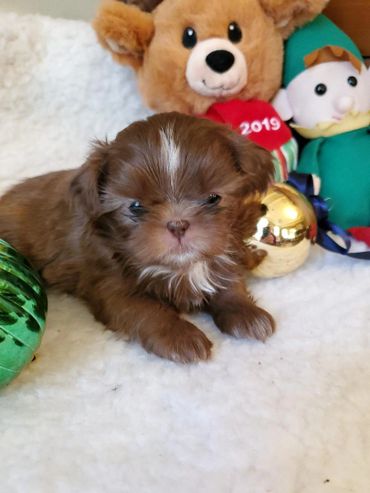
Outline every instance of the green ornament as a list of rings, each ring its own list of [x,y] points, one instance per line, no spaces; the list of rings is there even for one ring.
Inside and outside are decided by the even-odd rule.
[[[47,308],[47,296],[41,278],[32,268],[28,261],[6,242],[0,239],[0,388],[6,385],[18,375],[21,371],[32,359],[41,342],[44,331]]]

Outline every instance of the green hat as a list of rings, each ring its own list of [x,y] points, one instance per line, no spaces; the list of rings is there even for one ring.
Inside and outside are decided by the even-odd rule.
[[[283,83],[285,88],[298,75],[306,69],[304,58],[311,53],[318,49],[328,46],[338,46],[348,51],[363,63],[363,59],[358,48],[348,36],[324,15],[320,15],[311,22],[299,29],[289,38],[285,44],[285,56],[283,76]]]

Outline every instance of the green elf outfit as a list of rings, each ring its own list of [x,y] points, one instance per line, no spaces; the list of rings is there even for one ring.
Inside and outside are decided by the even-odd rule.
[[[328,201],[330,220],[344,229],[355,227],[370,227],[370,109],[368,104],[366,112],[349,112],[340,121],[320,122],[313,128],[306,128],[293,124],[292,125],[302,136],[310,140],[303,150],[299,160],[298,167],[298,172],[314,174],[321,179],[320,196]],[[326,17],[321,15],[312,22],[302,28],[292,35],[286,44],[284,76],[284,85],[286,89],[293,80],[307,69],[307,57],[320,48],[328,47],[341,48],[349,54],[348,61],[356,59],[358,64],[363,67],[363,60],[359,51],[350,38]],[[366,231],[365,242],[370,236],[370,228],[361,228]],[[302,99],[306,94],[302,93]]]

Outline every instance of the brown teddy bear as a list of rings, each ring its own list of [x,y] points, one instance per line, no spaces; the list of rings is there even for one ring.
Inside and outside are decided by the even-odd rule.
[[[141,92],[148,106],[157,112],[177,111],[206,117],[216,121],[229,124],[236,130],[271,151],[275,159],[277,180],[284,180],[296,164],[297,150],[289,129],[268,102],[280,88],[283,64],[283,42],[295,28],[306,23],[322,11],[329,0],[208,0],[104,0],[94,22],[94,27],[103,46],[108,49],[118,63],[131,65],[136,71]]]

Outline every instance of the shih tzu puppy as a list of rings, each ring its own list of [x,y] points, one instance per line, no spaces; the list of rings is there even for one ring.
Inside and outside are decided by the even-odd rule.
[[[0,199],[0,236],[24,254],[41,274],[48,285],[84,299],[96,317],[110,329],[140,343],[149,352],[178,362],[193,362],[210,358],[212,344],[202,331],[181,317],[181,313],[202,309],[209,312],[222,332],[241,338],[253,337],[263,341],[274,332],[274,321],[266,311],[257,306],[245,287],[245,269],[254,267],[262,258],[244,244],[243,239],[253,235],[261,212],[258,195],[265,191],[273,176],[273,168],[269,153],[227,128],[208,121],[174,113],[156,115],[133,124],[119,133],[113,142],[97,143],[86,163],[79,169],[51,173],[28,180],[12,189]]]

